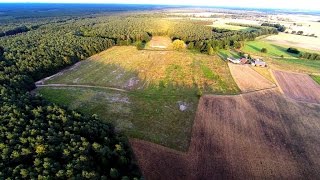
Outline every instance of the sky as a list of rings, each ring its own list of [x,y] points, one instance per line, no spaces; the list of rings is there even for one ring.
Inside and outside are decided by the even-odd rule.
[[[89,0],[0,0],[0,2],[31,2],[54,3],[114,3],[137,4],[155,4],[178,5],[186,5],[209,6],[217,6],[238,7],[262,8],[288,9],[293,9],[316,10],[320,10],[320,0],[93,0],[87,1]]]

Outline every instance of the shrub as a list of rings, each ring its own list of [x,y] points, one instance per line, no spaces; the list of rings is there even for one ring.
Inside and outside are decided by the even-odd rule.
[[[208,46],[208,50],[207,50],[209,55],[213,55],[214,53],[214,51],[212,47],[210,46],[212,45]]]
[[[312,53],[305,52],[301,54],[300,53],[300,58],[302,58],[312,60],[320,60],[320,54]]]
[[[181,50],[185,48],[185,44],[184,41],[177,39],[178,40],[174,40],[173,43],[173,49],[177,50]]]
[[[236,41],[234,44],[234,48],[239,49],[241,48],[242,44],[240,42]]]
[[[189,42],[188,46],[186,47],[189,49],[193,49],[194,47],[194,42]]]
[[[287,52],[295,54],[300,54],[300,51],[298,49],[290,47],[290,48],[287,49]]]
[[[146,45],[142,42],[140,41],[139,40],[136,44],[137,49],[139,50],[143,50],[145,46]]]
[[[299,35],[303,35],[304,32],[303,31],[299,31],[295,34]]]
[[[265,48],[262,48],[261,51],[263,53],[267,53],[269,51]]]
[[[200,89],[198,89],[196,93],[197,97],[200,98],[202,97],[203,93],[204,92]]]
[[[238,55],[241,57],[244,57],[244,53],[241,51],[239,53],[238,51]]]

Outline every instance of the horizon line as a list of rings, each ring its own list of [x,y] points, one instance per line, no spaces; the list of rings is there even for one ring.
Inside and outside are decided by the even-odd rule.
[[[276,8],[268,7],[264,8],[258,7],[252,7],[232,6],[227,6],[229,5],[223,6],[201,5],[187,4],[189,5],[175,4],[163,4],[135,3],[112,3],[92,2],[86,3],[88,2],[1,2],[0,0],[0,4],[84,4],[89,5],[87,4],[98,5],[142,5],[161,6],[168,6],[175,7],[173,6],[187,7],[191,7],[210,8],[230,8],[245,9],[264,10],[292,10],[297,11],[320,12],[320,10],[312,9],[308,9],[290,8]]]

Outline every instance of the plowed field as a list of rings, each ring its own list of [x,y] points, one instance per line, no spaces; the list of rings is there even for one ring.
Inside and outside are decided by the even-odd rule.
[[[230,63],[228,63],[229,68],[232,75],[239,88],[240,88],[242,92],[250,92],[265,89],[269,89],[275,87],[276,87],[275,84],[265,78],[247,65],[238,65]]]
[[[285,95],[286,96],[295,100],[307,102],[312,103],[316,103],[320,104],[320,87],[309,75],[305,74],[292,73],[281,71],[273,71],[273,73],[282,91]]]
[[[175,151],[156,145],[137,140],[130,141],[141,168],[146,179],[317,179],[320,175],[320,143],[319,139],[320,135],[320,105],[295,102],[285,98],[276,90],[266,90],[263,91],[234,96],[205,96],[200,101],[194,126],[189,151],[185,153]]]

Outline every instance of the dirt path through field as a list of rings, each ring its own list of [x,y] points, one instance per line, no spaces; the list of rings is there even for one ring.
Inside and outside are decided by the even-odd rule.
[[[72,87],[87,88],[100,88],[105,89],[118,91],[123,92],[128,92],[127,90],[116,88],[111,87],[99,86],[83,85],[77,85],[61,84],[48,84],[42,85],[38,84],[35,86],[40,87]]]
[[[295,100],[300,101],[312,103],[316,103],[320,104],[320,87],[309,75],[305,74],[293,73],[275,70],[273,70],[273,73],[276,80],[279,85],[279,87],[284,94],[286,96]]]
[[[251,92],[266,89],[274,88],[277,86],[276,85],[255,71],[247,65],[238,65],[230,63],[228,63],[229,68],[232,75],[235,81],[243,93],[244,92]]]
[[[234,96],[204,96],[200,101],[196,118],[193,128],[192,138],[188,152],[184,153],[176,151],[157,145],[138,140],[130,140],[139,164],[146,179],[262,179],[315,179],[320,176],[320,142],[318,138],[320,135],[320,106],[311,104],[298,103],[285,99],[277,90],[266,90],[263,91]]]

